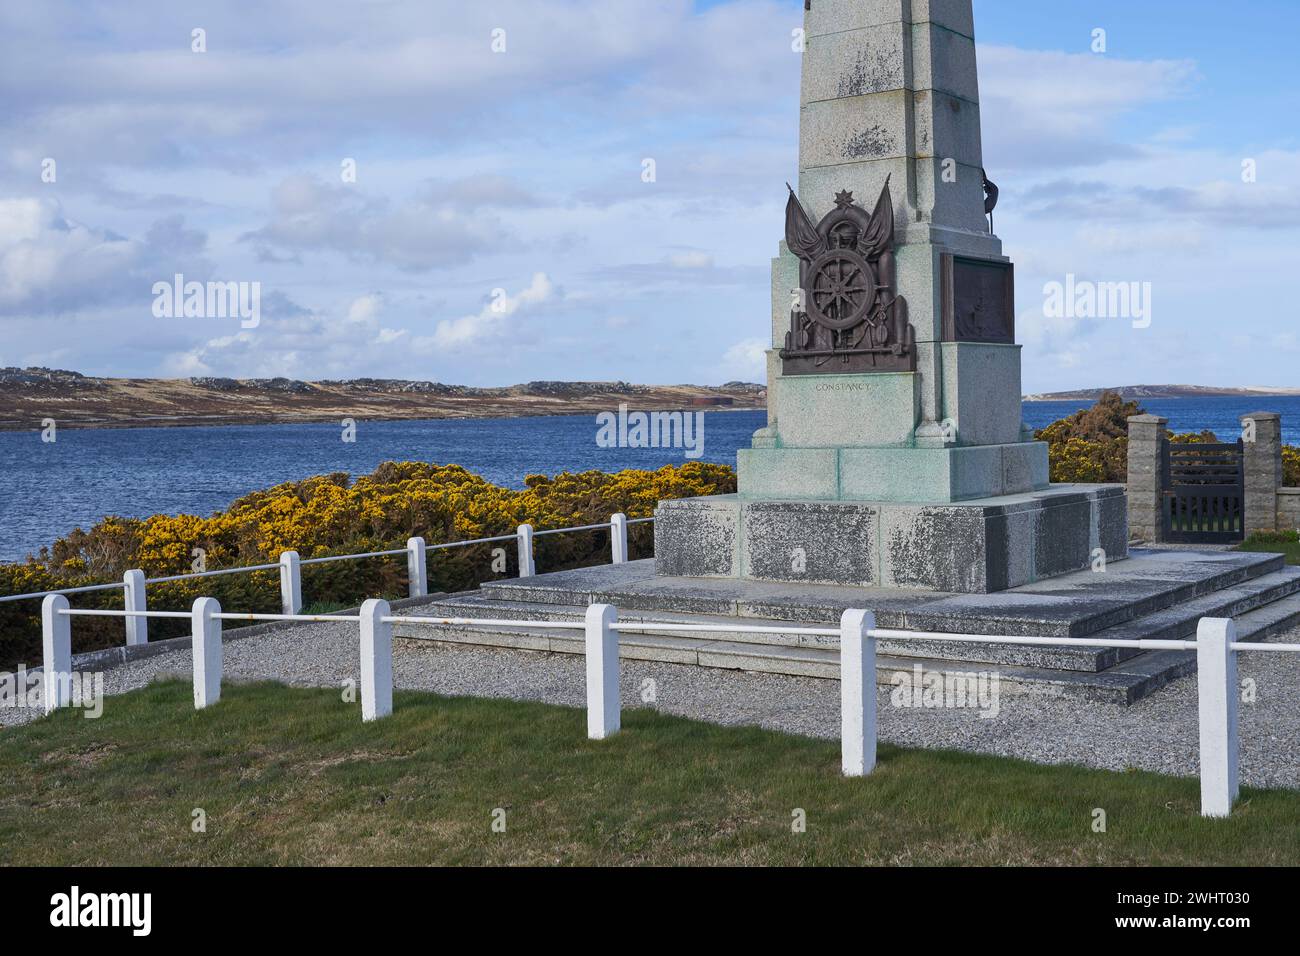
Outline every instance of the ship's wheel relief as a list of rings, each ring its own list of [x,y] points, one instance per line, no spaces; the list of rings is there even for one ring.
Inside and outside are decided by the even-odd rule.
[[[915,370],[914,334],[907,320],[906,301],[895,293],[893,269],[893,208],[887,181],[871,216],[855,204],[851,192],[842,191],[836,195],[836,207],[815,227],[791,188],[787,211],[787,245],[800,259],[800,304],[792,310],[791,329],[781,353],[784,374]]]

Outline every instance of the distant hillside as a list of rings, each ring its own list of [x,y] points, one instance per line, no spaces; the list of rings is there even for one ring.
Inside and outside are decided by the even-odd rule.
[[[283,378],[261,379],[202,378],[180,379],[125,379],[88,377],[75,372],[40,368],[0,368],[0,430],[39,429],[43,419],[52,418],[62,427],[120,427],[334,421],[347,417],[362,420],[507,417],[566,414],[615,410],[621,402],[636,410],[667,410],[697,408],[764,409],[767,389],[762,385],[734,381],[718,387],[687,385],[648,386],[616,382],[573,382],[539,381],[494,389],[431,382],[364,378],[310,382]]]
[[[1132,385],[1107,388],[1099,388],[1025,395],[1023,401],[1096,400],[1106,391],[1119,392],[1124,399],[1205,397],[1210,396],[1279,396],[1300,395],[1300,388],[1255,386],[1237,387],[1222,387],[1187,385]]]

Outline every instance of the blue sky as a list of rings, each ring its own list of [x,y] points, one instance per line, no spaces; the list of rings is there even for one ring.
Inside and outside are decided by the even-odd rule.
[[[710,383],[763,377],[758,360],[769,325],[769,263],[782,233],[784,185],[796,175],[799,61],[789,41],[802,16],[801,0],[508,0],[457,2],[90,3],[52,0],[0,8],[0,365],[51,365],[94,374],[322,378],[373,376],[494,385],[546,378]],[[1292,78],[1300,5],[1292,2],[975,2],[986,168],[1002,189],[996,228],[1017,267],[1018,326],[1026,391],[1144,382],[1295,385],[1300,349],[1293,282],[1300,256],[1300,93]],[[155,318],[151,285],[181,272],[187,279],[260,282],[263,321],[251,330],[228,318]],[[1043,286],[1065,278],[1152,283],[1152,325],[1044,316]],[[1106,29],[1106,54],[1090,52],[1093,29]],[[191,30],[206,30],[207,52],[191,51]],[[1241,182],[1243,159],[1257,162],[1257,182]],[[495,28],[505,29],[505,53],[490,50]],[[656,161],[656,181],[642,182],[643,159]],[[55,160],[56,181],[42,182],[44,160]],[[340,176],[346,159],[356,160],[356,182]]]

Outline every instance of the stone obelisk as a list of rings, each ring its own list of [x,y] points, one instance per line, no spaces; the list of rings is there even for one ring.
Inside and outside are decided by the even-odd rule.
[[[661,504],[656,525],[656,570],[665,575],[724,576],[959,591],[994,591],[1086,567],[1099,548],[1112,560],[1127,554],[1126,506],[1121,486],[1049,485],[1046,444],[1032,441],[1021,421],[1021,354],[1015,340],[1014,275],[987,214],[997,195],[983,167],[972,0],[807,0],[802,76],[798,190],[787,203],[786,236],[772,269],[772,347],[768,354],[768,423],[738,455],[738,495]]]
[[[915,422],[905,403],[876,404],[872,418],[890,417],[889,443],[949,450],[948,459],[961,447],[1022,443],[1020,349],[1014,342],[1014,299],[1009,293],[984,307],[1001,309],[1006,333],[979,341],[944,341],[945,281],[980,262],[994,271],[982,284],[1010,283],[1010,266],[987,218],[972,7],[970,0],[809,0],[806,16],[800,114],[799,197],[815,219],[829,212],[841,190],[850,190],[862,202],[873,202],[888,181],[894,204],[898,293],[906,299],[917,344]],[[791,296],[799,285],[798,261],[784,243],[773,265],[773,348],[768,352],[769,431],[756,436],[755,447],[793,446],[782,437],[782,403],[787,399],[796,444],[800,438],[799,419],[837,417],[842,408],[820,408],[815,385],[786,383],[779,354],[790,320]],[[1047,483],[1045,446],[1016,448],[1017,466],[1033,473],[1031,482],[1016,485],[939,489],[929,496],[941,501],[1041,487]],[[750,490],[756,494],[783,493],[780,486],[768,488],[756,458]],[[893,497],[889,488],[867,490],[868,497]],[[874,391],[908,391],[903,385],[888,390],[882,380]],[[915,498],[915,486],[900,497]],[[773,468],[786,468],[773,457]]]

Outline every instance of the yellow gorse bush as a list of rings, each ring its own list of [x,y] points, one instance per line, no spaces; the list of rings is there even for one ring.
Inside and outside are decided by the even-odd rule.
[[[1300,449],[1293,446],[1287,445],[1282,448],[1283,464],[1283,484],[1288,487],[1300,487]]]
[[[200,553],[206,570],[275,562],[282,551],[295,550],[304,558],[398,549],[413,535],[433,544],[511,534],[521,522],[543,530],[603,522],[620,510],[632,518],[649,517],[660,500],[730,493],[736,490],[734,470],[726,466],[695,462],[657,469],[527,476],[524,489],[501,488],[459,466],[387,461],[369,475],[326,474],[250,493],[211,517],[158,515],[143,519],[108,517],[87,531],[77,529],[25,564],[0,564],[0,594],[17,594],[117,580],[128,569],[141,568],[149,578],[191,573]],[[310,604],[353,605],[368,597],[404,597],[407,571],[401,558],[373,558],[303,568],[304,599]],[[200,595],[213,595],[231,610],[270,611],[278,609],[278,575],[270,571],[149,586],[150,608],[182,610]],[[517,574],[515,549],[479,545],[429,553],[430,591],[471,589],[486,580]],[[535,545],[538,570],[553,570],[609,561],[609,535],[589,531],[538,538]],[[0,604],[0,658],[9,663],[39,660],[39,601]],[[121,622],[114,619],[80,619],[73,628],[76,651],[121,644]],[[121,608],[121,593],[115,590],[74,596],[76,606]],[[654,536],[650,525],[638,525],[629,530],[632,556],[650,556]],[[184,622],[150,621],[151,639],[183,632]]]

